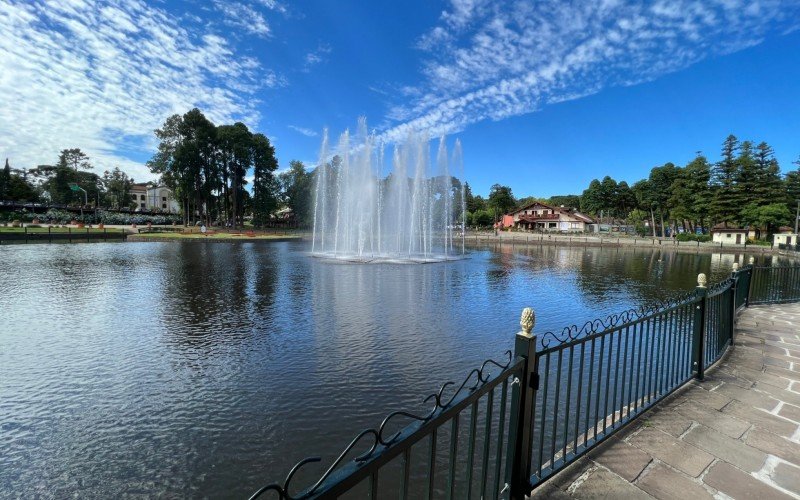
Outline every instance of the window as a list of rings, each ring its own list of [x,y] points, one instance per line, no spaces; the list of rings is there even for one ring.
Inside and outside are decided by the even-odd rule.
[[[162,203],[162,209],[166,209],[167,207],[166,203]]]
[[[146,198],[147,197],[143,194],[141,195],[140,196],[140,200],[145,200]]]
[[[731,238],[732,236],[730,233],[726,235],[728,237],[726,238]]]
[[[146,208],[145,203],[141,203],[140,206],[140,208],[144,209]]]
[[[162,202],[166,202],[167,200],[167,198],[166,197],[162,197]]]
[[[135,200],[137,199],[137,195],[136,194],[132,194],[131,196],[132,200],[136,201]]]

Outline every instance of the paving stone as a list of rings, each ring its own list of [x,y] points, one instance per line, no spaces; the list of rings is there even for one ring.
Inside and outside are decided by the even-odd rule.
[[[787,499],[792,498],[767,484],[737,469],[726,462],[720,461],[713,465],[708,473],[704,476],[703,480],[706,484],[735,499],[754,499],[758,500]]]
[[[749,432],[745,441],[748,445],[798,465],[800,465],[800,445],[782,437],[763,430],[756,427]]]
[[[730,384],[723,384],[713,392],[719,393],[755,407],[769,410],[773,410],[779,401],[774,398],[765,394],[743,388]]]
[[[779,435],[788,437],[793,435],[797,426],[791,422],[761,410],[752,407],[738,401],[734,401],[723,409],[723,413],[726,413],[748,421],[769,431]]]
[[[694,421],[711,428],[733,438],[740,438],[752,424],[724,413],[709,408],[699,403],[688,401],[675,410]]]
[[[699,476],[714,459],[714,457],[694,446],[679,440],[662,431],[649,427],[630,439],[630,443],[640,448],[652,456],[693,477]]]
[[[768,393],[772,397],[773,397],[780,401],[798,406],[800,406],[800,394],[798,394],[788,390],[780,389],[774,387],[767,384],[756,383],[754,389]]]
[[[643,417],[645,426],[652,426],[664,431],[673,436],[678,437],[688,430],[692,423],[689,418],[674,410],[668,411],[661,410],[654,412],[647,416]]]
[[[651,499],[652,497],[640,489],[613,473],[601,467],[599,467],[590,473],[588,477],[576,488],[570,491],[573,497],[583,499]]]
[[[712,499],[713,497],[702,485],[660,464],[654,464],[636,483],[637,486],[657,499]]]
[[[724,366],[725,369],[732,369],[732,371],[737,377],[762,384],[766,384],[781,389],[788,389],[790,384],[790,380],[760,371],[752,370],[748,368],[740,367],[733,365]]]
[[[793,420],[799,424],[800,424],[800,406],[796,406],[789,404],[784,404],[779,413],[779,415],[789,419]]]
[[[583,456],[566,468],[558,473],[550,479],[547,482],[565,490],[589,468],[592,464],[591,460],[586,456]]]
[[[702,425],[698,425],[684,436],[683,440],[700,448],[707,451],[715,456],[748,472],[755,472],[761,469],[767,458],[766,454],[759,450],[749,446],[741,441],[734,439]]]
[[[703,389],[698,386],[696,386],[687,390],[684,397],[689,400],[699,402],[714,409],[719,410],[723,408],[733,400],[733,398],[719,393],[713,392]]]
[[[560,500],[565,500],[573,498],[569,494],[559,488],[550,482],[546,482],[546,483],[533,490],[533,491],[529,498],[533,499]]]
[[[640,449],[618,440],[613,440],[606,446],[591,453],[590,457],[596,462],[629,481],[633,481],[652,460],[651,456]]]
[[[773,481],[783,488],[800,495],[800,467],[796,467],[790,464],[781,463],[776,466],[772,476]]]

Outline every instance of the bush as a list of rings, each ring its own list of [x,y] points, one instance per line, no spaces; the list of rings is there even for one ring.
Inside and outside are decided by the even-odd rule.
[[[676,240],[680,242],[686,242],[690,241],[701,242],[707,242],[711,241],[711,235],[699,235],[691,233],[680,233],[676,235]]]

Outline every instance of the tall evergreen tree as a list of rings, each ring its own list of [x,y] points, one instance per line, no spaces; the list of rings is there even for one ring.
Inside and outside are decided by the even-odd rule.
[[[253,224],[257,226],[263,226],[269,219],[270,214],[277,208],[276,188],[276,181],[274,174],[278,167],[278,162],[275,156],[275,151],[268,138],[262,134],[258,133],[253,135],[252,141],[253,155]]]
[[[11,173],[10,166],[8,158],[6,158],[4,167],[0,173],[0,200],[4,200],[9,199],[8,194],[9,189],[11,180]]]
[[[711,180],[712,192],[710,207],[710,213],[713,221],[729,224],[738,222],[738,215],[742,206],[738,197],[736,181],[740,178],[740,163],[737,156],[739,149],[739,143],[737,138],[731,134],[724,140],[722,151],[722,158],[714,167]]]

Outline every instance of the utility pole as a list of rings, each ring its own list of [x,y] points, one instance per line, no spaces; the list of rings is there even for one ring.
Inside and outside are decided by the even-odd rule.
[[[798,199],[797,202],[797,208],[795,221],[794,232],[796,236],[798,233],[798,223],[800,220],[800,199]]]

